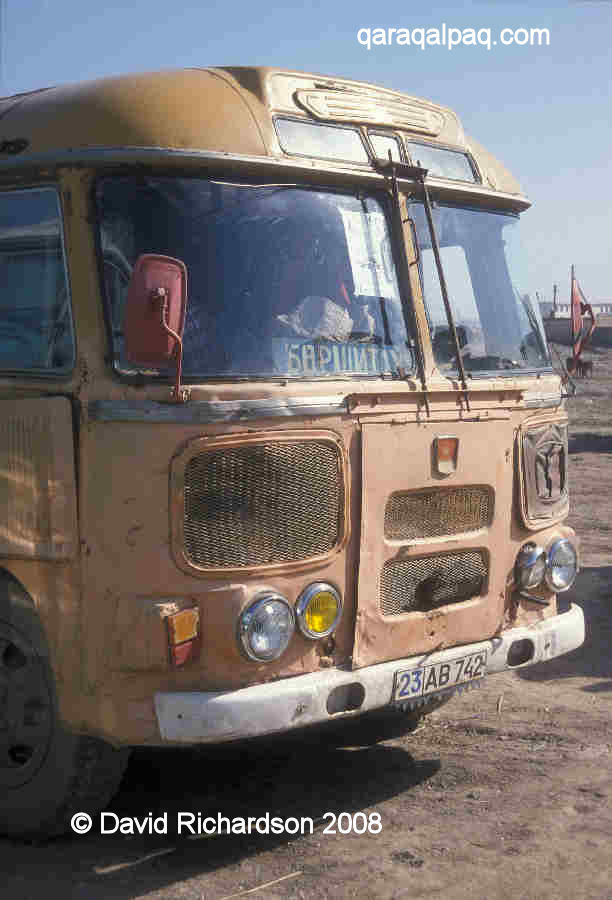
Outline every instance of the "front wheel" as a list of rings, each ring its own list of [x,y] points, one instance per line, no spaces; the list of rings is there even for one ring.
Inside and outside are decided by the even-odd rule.
[[[8,836],[35,839],[49,838],[69,830],[72,815],[77,812],[95,813],[105,807],[119,786],[130,753],[125,750],[116,750],[98,739],[70,734],[59,721],[53,675],[46,653],[39,650],[45,643],[36,615],[22,606],[12,623],[0,621],[0,832]]]

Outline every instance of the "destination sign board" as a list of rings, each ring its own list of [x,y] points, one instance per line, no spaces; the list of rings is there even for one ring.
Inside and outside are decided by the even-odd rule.
[[[369,375],[394,374],[401,368],[410,371],[414,369],[414,355],[411,348],[356,341],[339,342],[320,340],[286,339],[274,339],[274,358],[276,370],[291,376],[315,376],[339,374]]]

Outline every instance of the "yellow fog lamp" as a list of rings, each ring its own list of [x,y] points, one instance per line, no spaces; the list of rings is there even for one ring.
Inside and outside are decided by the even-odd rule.
[[[545,576],[546,566],[546,552],[544,549],[533,542],[527,542],[520,550],[515,561],[514,574],[515,585],[521,590],[526,590],[534,588],[542,584]]]
[[[562,538],[553,542],[548,549],[546,560],[545,578],[548,585],[555,592],[562,592],[570,588],[574,581],[579,570],[577,552],[574,546],[569,540]]]
[[[298,599],[296,606],[296,612],[299,628],[304,636],[311,639],[317,639],[327,636],[333,632],[337,625],[342,611],[342,603],[340,594],[334,587],[326,583],[318,582],[310,585],[302,593]]]

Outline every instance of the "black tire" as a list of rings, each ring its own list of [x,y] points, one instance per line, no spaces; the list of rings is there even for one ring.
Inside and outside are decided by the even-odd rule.
[[[130,751],[115,749],[99,739],[72,734],[59,722],[56,690],[43,630],[30,599],[21,586],[8,575],[0,578],[0,833],[13,837],[42,840],[69,831],[72,814],[85,811],[93,816],[106,806],[118,788]]]

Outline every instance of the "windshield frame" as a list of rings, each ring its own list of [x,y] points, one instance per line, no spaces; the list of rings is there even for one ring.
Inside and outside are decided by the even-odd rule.
[[[122,166],[97,172],[91,183],[91,194],[94,213],[94,240],[97,260],[98,282],[108,343],[107,359],[114,377],[124,383],[141,386],[167,383],[171,377],[168,372],[143,368],[128,373],[119,367],[116,360],[110,298],[107,293],[104,271],[104,253],[102,245],[102,219],[98,201],[100,182],[115,179],[167,179],[206,181],[249,188],[294,189],[352,197],[358,200],[371,197],[378,202],[384,215],[397,285],[402,324],[411,343],[412,366],[391,372],[336,372],[318,375],[273,373],[260,375],[224,373],[196,375],[183,371],[182,380],[185,384],[255,383],[328,385],[335,381],[346,383],[371,382],[396,382],[417,376],[419,354],[423,353],[420,338],[407,314],[405,298],[414,306],[409,285],[403,285],[399,276],[401,248],[397,248],[392,219],[392,201],[387,185],[360,184],[349,178],[341,183],[325,183],[319,179],[311,181],[295,179],[295,174],[280,172],[247,175],[226,171],[193,170],[158,168],[140,171]]]
[[[515,367],[507,369],[491,369],[473,370],[466,367],[465,372],[468,379],[479,380],[497,378],[537,377],[554,374],[554,369],[549,344],[543,326],[538,331],[538,336],[543,340],[550,364],[543,366],[535,366]],[[454,191],[452,198],[437,190],[431,193],[432,213],[441,207],[469,212],[492,214],[520,221],[522,212],[514,209],[496,207],[489,204],[481,205],[474,202],[474,198],[470,197],[470,203],[461,202],[461,198]],[[413,232],[418,250],[418,269],[419,281],[432,352],[437,369],[445,378],[456,379],[460,375],[459,365],[452,366],[445,370],[440,369],[434,353],[434,326],[426,297],[422,263],[422,254],[424,249],[419,242],[419,231],[415,222]],[[408,215],[412,206],[416,205],[424,207],[424,199],[415,193],[407,198]],[[457,309],[452,305],[453,318],[457,325]],[[449,298],[453,305],[453,291],[449,288]],[[516,294],[515,284],[511,281],[512,291]],[[436,272],[436,281],[439,287],[439,279]],[[444,267],[444,258],[441,263]]]

